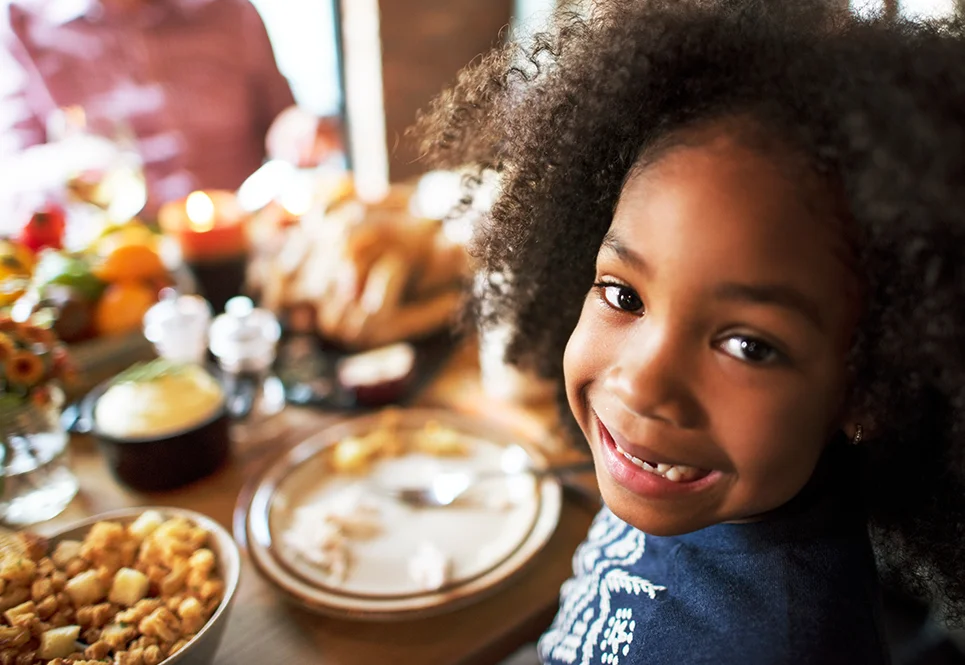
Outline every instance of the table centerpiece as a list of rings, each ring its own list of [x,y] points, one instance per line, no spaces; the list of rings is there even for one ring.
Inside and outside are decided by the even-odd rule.
[[[68,352],[52,330],[52,324],[40,315],[27,322],[17,322],[7,315],[0,314],[0,521],[14,525],[27,524],[51,518],[61,512],[77,492],[78,484],[68,465],[67,456],[68,436],[61,423],[63,400],[62,386],[71,382],[74,372]]]

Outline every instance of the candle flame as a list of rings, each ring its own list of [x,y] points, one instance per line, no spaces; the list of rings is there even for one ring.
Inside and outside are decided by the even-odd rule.
[[[211,198],[203,192],[197,191],[190,194],[187,198],[185,208],[188,219],[189,225],[191,229],[197,232],[204,232],[209,231],[214,227],[215,207]]]

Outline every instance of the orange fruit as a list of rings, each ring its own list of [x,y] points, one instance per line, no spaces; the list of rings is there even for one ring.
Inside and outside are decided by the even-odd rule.
[[[103,281],[110,282],[149,280],[164,277],[167,273],[166,269],[157,253],[148,246],[136,244],[120,245],[112,251],[100,265],[92,269],[93,274]]]
[[[102,257],[106,257],[121,246],[130,245],[142,245],[156,250],[159,236],[144,224],[138,221],[133,220],[118,226],[111,226],[104,230],[100,236],[89,247],[90,252]]]
[[[148,285],[134,281],[125,281],[109,285],[97,303],[94,312],[94,324],[98,335],[117,335],[139,330],[145,313],[156,301],[156,291]]]

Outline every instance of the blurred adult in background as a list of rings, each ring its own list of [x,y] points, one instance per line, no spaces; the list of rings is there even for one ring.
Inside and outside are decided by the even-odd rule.
[[[270,156],[309,166],[340,145],[338,126],[332,119],[319,119],[296,106],[289,85],[279,71],[261,17],[247,0],[11,0],[1,27],[5,62],[0,62],[0,171],[21,175],[46,171],[36,165],[45,161],[56,167],[57,153],[46,145],[39,156],[30,149],[48,142],[48,122],[61,108],[80,107],[86,131],[112,140],[129,141],[141,158],[148,186],[148,217],[165,201],[180,198],[197,189],[235,189]]]

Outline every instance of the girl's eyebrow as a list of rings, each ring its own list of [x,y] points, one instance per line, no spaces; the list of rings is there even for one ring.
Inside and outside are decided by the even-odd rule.
[[[726,282],[717,286],[714,291],[714,297],[721,300],[733,301],[776,306],[799,313],[807,319],[820,330],[824,331],[824,322],[816,303],[793,287],[777,284],[746,284],[730,282]]]
[[[605,236],[601,244],[601,248],[613,252],[622,261],[645,275],[651,275],[651,268],[642,256],[631,249],[620,241],[612,232],[608,232]]]

